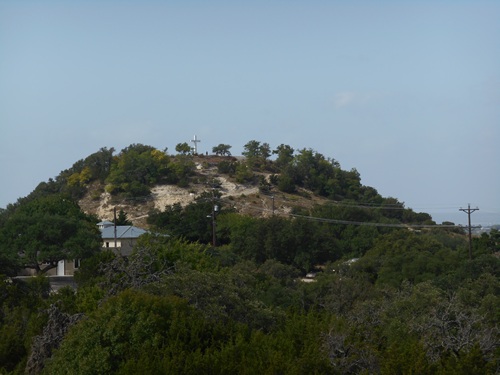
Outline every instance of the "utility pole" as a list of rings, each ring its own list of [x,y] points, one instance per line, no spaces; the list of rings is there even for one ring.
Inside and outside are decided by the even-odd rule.
[[[213,247],[216,247],[217,242],[216,239],[216,215],[218,211],[218,207],[217,205],[213,205],[212,214],[212,243]]]
[[[212,243],[213,247],[216,247],[217,243],[216,236],[216,213],[217,215],[219,209],[218,205],[215,204],[215,190],[213,190],[214,195],[213,193],[212,208]]]
[[[466,209],[460,208],[459,211],[462,211],[467,213],[468,217],[468,226],[469,246],[469,257],[472,261],[472,233],[471,218],[471,214],[476,211],[480,209],[478,207],[470,209],[470,204],[468,204],[468,208]]]
[[[116,210],[116,206],[115,206],[113,211],[114,213],[114,247],[115,247],[114,251],[116,252],[117,248],[117,219]]]

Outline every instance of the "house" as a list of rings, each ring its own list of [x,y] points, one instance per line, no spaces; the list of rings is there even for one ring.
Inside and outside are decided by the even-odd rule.
[[[102,242],[103,240],[102,248],[112,250],[117,254],[124,256],[129,256],[132,252],[133,247],[137,241],[138,237],[148,232],[145,230],[131,225],[123,226],[115,226],[113,222],[107,221],[103,221],[97,224],[97,225],[101,232]],[[75,271],[80,267],[80,259],[72,259],[68,260],[63,260],[59,261],[57,267],[47,271],[47,276],[73,276]],[[34,276],[34,270],[30,269],[24,269],[19,274],[19,276]],[[44,269],[44,263],[40,266]]]
[[[123,256],[129,256],[132,252],[133,247],[137,241],[138,237],[148,232],[145,230],[131,225],[121,226],[115,226],[111,221],[103,221],[97,224],[101,232],[103,243],[103,248],[113,250]]]

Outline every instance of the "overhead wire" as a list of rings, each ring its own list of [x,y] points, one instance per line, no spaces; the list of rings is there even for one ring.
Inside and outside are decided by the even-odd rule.
[[[327,223],[349,225],[366,226],[385,227],[404,228],[408,229],[415,228],[429,228],[433,229],[442,228],[458,228],[463,229],[464,227],[459,225],[437,224],[415,224],[393,223],[366,222],[362,221],[354,221],[335,219],[331,219],[313,216],[302,215],[289,213],[281,213],[280,216],[286,216],[314,221]],[[251,209],[262,212],[272,212],[272,209],[264,208],[260,206],[254,205],[245,205],[245,209]]]
[[[457,228],[462,229],[468,227],[466,226],[451,224],[415,224],[393,223],[368,222],[362,221],[353,221],[337,219],[331,219],[313,216],[301,215],[289,213],[280,213],[280,216],[286,216],[320,222],[336,224],[363,226],[385,227],[402,228],[435,228]],[[405,208],[403,203],[399,204],[382,205],[375,203],[365,203],[361,204],[332,201],[330,205],[341,207],[367,209],[400,210],[411,209]],[[211,201],[216,202],[227,203],[236,208],[235,202],[227,196],[219,197],[207,197],[195,199],[192,202],[206,202]],[[278,210],[264,207],[254,204],[238,204],[243,208],[264,213],[273,213]],[[151,198],[146,196],[140,196],[142,197],[128,198],[123,199],[122,202],[127,201],[144,201]],[[263,195],[267,197],[272,197],[269,195]],[[457,207],[449,207],[451,208],[458,209]]]
[[[315,221],[337,224],[353,225],[364,226],[387,227],[402,228],[440,228],[464,228],[461,226],[454,225],[432,224],[418,224],[388,223],[368,222],[352,221],[333,219],[329,219],[325,218],[293,214],[289,214],[289,216]]]

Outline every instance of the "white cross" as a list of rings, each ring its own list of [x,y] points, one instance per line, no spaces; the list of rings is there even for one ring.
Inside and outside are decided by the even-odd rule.
[[[197,139],[196,135],[194,135],[194,139],[190,141],[194,143],[194,154],[197,154],[197,143],[202,141],[198,139]]]

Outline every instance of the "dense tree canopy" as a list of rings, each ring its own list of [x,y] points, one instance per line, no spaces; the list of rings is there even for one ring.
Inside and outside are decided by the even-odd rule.
[[[116,218],[116,225],[127,226],[125,225],[130,225],[134,224],[128,219],[128,214],[122,209],[120,209]]]
[[[38,288],[3,283],[0,287],[0,332],[9,345],[0,345],[0,364],[2,371],[22,373],[29,353],[38,353],[37,362],[29,361],[28,369],[43,368],[44,373],[127,373],[197,372],[209,370],[216,373],[275,372],[357,373],[496,374],[499,364],[500,263],[494,254],[498,249],[498,231],[473,239],[477,258],[469,261],[464,236],[458,245],[444,239],[458,235],[452,232],[414,232],[398,229],[380,233],[358,232],[356,236],[376,236],[365,244],[369,250],[357,259],[338,258],[338,231],[318,223],[274,217],[264,220],[229,213],[220,218],[220,231],[229,231],[228,244],[217,248],[164,235],[149,235],[141,238],[128,260],[111,254],[83,261],[81,272],[86,275],[77,291],[66,290],[52,296],[36,297]],[[27,300],[39,307],[56,302],[61,313],[54,315],[54,306],[47,310],[47,327],[67,327],[57,339],[42,329],[46,322],[21,302]],[[306,264],[314,264],[311,255],[318,262],[323,255],[339,261],[324,263],[313,282],[300,282]],[[50,339],[54,352],[43,357],[37,346]],[[31,349],[22,342],[34,342]]]
[[[124,149],[114,158],[109,175],[106,180],[107,184],[106,190],[113,195],[122,194],[126,198],[147,197],[150,193],[150,188],[156,184],[165,183],[179,184],[187,187],[189,176],[193,175],[194,165],[190,157],[190,147],[186,144],[177,144],[176,149],[179,153],[178,157],[173,159],[168,156],[165,151],[161,151],[153,147],[140,144],[134,144]]]
[[[65,259],[76,259],[89,257],[100,249],[101,243],[100,233],[95,225],[96,221],[82,212],[77,204],[60,194],[37,199],[19,207],[14,214],[10,216],[0,232],[0,253],[8,257],[17,259],[17,265],[34,269],[39,273],[43,273],[57,266],[58,261]]]
[[[231,156],[230,148],[233,147],[227,144],[219,144],[218,146],[215,146],[212,148],[212,152],[216,155],[223,156]]]
[[[271,149],[268,144],[250,140],[245,146],[246,159],[198,157],[197,161],[235,180],[261,187],[258,198],[269,192],[285,196],[291,207],[289,212],[257,217],[234,212],[232,199],[222,197],[218,180],[202,180],[211,188],[189,204],[151,210],[148,221],[152,233],[141,236],[129,257],[99,250],[100,238],[93,219],[82,212],[72,199],[97,181],[106,181],[110,192],[127,197],[147,193],[155,183],[189,184],[194,173],[193,154],[169,155],[150,146],[132,145],[113,157],[113,150],[104,149],[77,163],[54,180],[41,184],[30,196],[0,212],[0,374],[192,373],[381,374],[498,374],[500,369],[500,235],[498,230],[472,237],[473,260],[468,257],[468,240],[462,228],[417,227],[417,224],[434,224],[428,214],[414,212],[394,197],[383,198],[373,187],[363,186],[357,170],[343,171],[338,162],[309,149],[297,150],[282,144],[273,151],[276,161],[269,160]],[[7,278],[21,266],[67,258],[83,258],[75,279],[79,287],[49,293],[49,279],[42,275],[26,280]],[[299,194],[322,204],[292,205]],[[223,159],[226,164],[212,165],[213,159]],[[126,224],[125,211],[119,217]]]
[[[214,190],[211,192],[207,191],[199,195],[194,202],[188,205],[184,208],[179,204],[168,206],[161,212],[157,210],[151,211],[148,217],[148,223],[154,226],[155,229],[165,231],[170,235],[181,237],[193,241],[198,241],[204,243],[211,243],[213,239],[213,229],[214,219],[213,215],[222,215],[226,210],[220,200],[220,192]]]
[[[288,145],[280,144],[276,149],[272,151],[272,153],[277,155],[277,158],[275,162],[278,168],[283,168],[291,164],[293,160],[294,149]]]
[[[269,144],[265,142],[261,143],[260,141],[252,140],[244,144],[244,150],[241,154],[246,157],[246,160],[249,166],[254,167],[260,168],[265,167],[267,159],[271,156],[271,149]]]
[[[176,145],[175,149],[179,154],[186,155],[192,152],[192,150],[188,143],[184,142]]]
[[[149,194],[149,186],[160,181],[169,175],[169,157],[163,153],[150,146],[136,144],[125,148],[115,159],[111,167],[110,173],[106,181],[108,185],[107,188],[108,192],[115,194],[122,192],[128,193],[132,196],[145,196]]]

